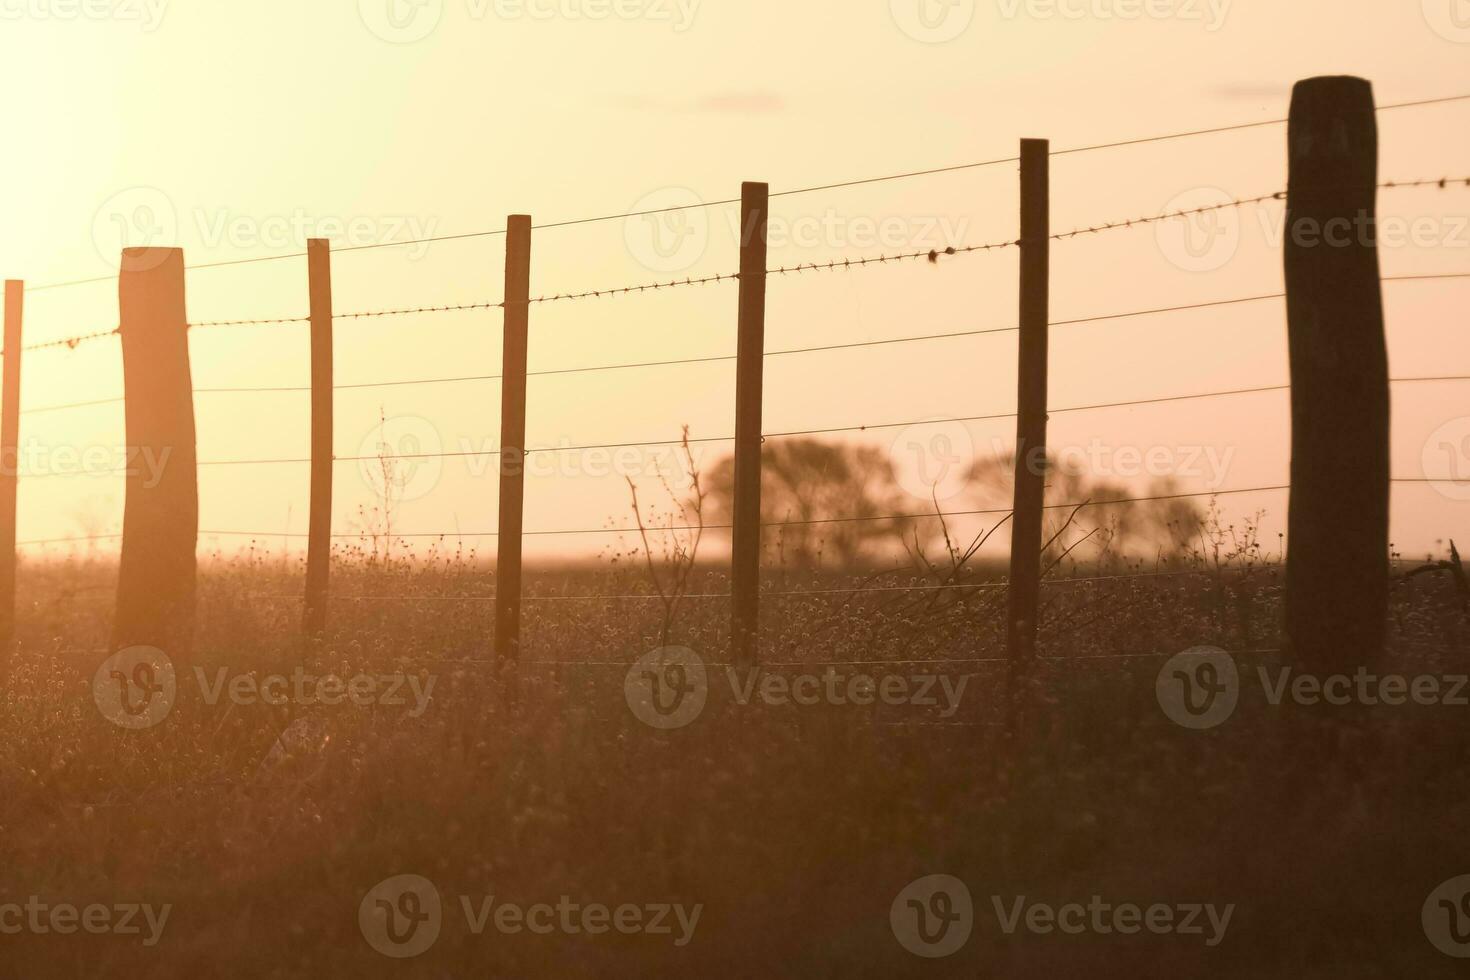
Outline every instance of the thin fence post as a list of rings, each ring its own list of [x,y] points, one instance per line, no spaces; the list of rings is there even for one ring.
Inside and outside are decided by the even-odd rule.
[[[522,576],[528,337],[532,219],[524,214],[508,217],[506,244],[504,297],[499,507],[496,582],[496,657],[503,668],[519,661]]]
[[[326,628],[328,612],[331,547],[332,496],[334,467],[333,454],[333,322],[330,242],[324,239],[309,239],[308,244],[308,268],[310,316],[311,404],[311,464],[308,545],[303,628],[307,636],[320,636]]]
[[[759,594],[760,584],[763,378],[769,189],[767,183],[747,182],[742,185],[737,360],[732,547],[732,661],[742,664],[756,664],[759,653]]]
[[[1038,621],[1044,495],[1047,469],[1047,433],[1049,302],[1049,141],[1027,138],[1021,146],[1020,310],[1017,437],[1016,442],[1012,543],[1008,592],[1008,631],[1009,681],[1013,718],[1034,661]]]
[[[5,284],[3,348],[0,352],[3,362],[3,385],[0,389],[0,675],[4,674],[11,656],[11,646],[14,636],[15,618],[17,553],[18,442],[24,282],[8,279]]]
[[[1325,672],[1375,664],[1383,652],[1387,615],[1389,544],[1389,384],[1380,274],[1376,242],[1377,132],[1372,84],[1352,77],[1319,77],[1299,82],[1294,89],[1288,134],[1290,167],[1284,254],[1291,373],[1292,451],[1284,622],[1291,649],[1299,663]]]
[[[126,248],[123,253],[119,284],[120,335],[124,378],[127,451],[126,493],[116,610],[112,633],[112,650],[142,645],[160,648],[175,664],[191,660],[196,593],[198,514],[197,463],[192,383],[188,347],[183,250],[172,248]]]

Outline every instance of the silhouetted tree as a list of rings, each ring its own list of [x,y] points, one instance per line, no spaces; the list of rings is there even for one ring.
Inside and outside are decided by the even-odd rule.
[[[804,438],[785,438],[768,442],[762,448],[762,523],[773,526],[764,539],[776,547],[784,560],[797,567],[814,568],[829,560],[844,567],[859,564],[877,550],[878,543],[906,533],[914,522],[890,515],[916,512],[914,501],[899,489],[890,456],[879,449]],[[715,464],[707,483],[714,512],[727,523],[733,508],[733,458],[727,457]]]
[[[1173,478],[1154,478],[1137,487],[1115,480],[1092,476],[1073,467],[1058,464],[1050,455],[1044,503],[1050,508],[1046,513],[1043,541],[1053,541],[1049,551],[1054,554],[1063,550],[1078,537],[1094,529],[1104,545],[1119,553],[1153,552],[1176,554],[1186,551],[1196,540],[1205,515],[1194,498],[1159,499],[1181,492]],[[1005,453],[976,461],[968,478],[981,507],[1009,507],[1013,501],[1015,453]],[[1090,502],[1077,515],[1071,528],[1064,527],[1075,509],[1075,505]]]

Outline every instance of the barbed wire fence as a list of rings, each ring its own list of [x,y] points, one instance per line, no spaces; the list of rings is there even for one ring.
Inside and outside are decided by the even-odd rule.
[[[847,273],[918,262],[936,264],[1002,251],[1035,252],[1046,243],[1098,236],[1214,213],[1290,201],[1290,192],[1282,190],[1207,206],[1105,220],[1065,232],[1048,232],[1042,241],[1020,238],[874,255],[850,255],[827,261],[784,266],[767,264],[764,235],[768,199],[1022,163],[1018,156],[770,192],[761,185],[748,185],[742,197],[698,203],[694,205],[584,217],[539,224],[526,222],[527,231],[618,221],[695,209],[741,205],[749,210],[755,191],[759,232],[741,235],[741,271],[581,290],[517,298],[509,288],[503,299],[376,309],[338,313],[316,301],[308,313],[297,316],[188,321],[183,308],[183,272],[309,257],[310,251],[185,266],[179,250],[148,250],[170,253],[177,268],[165,268],[159,255],[133,272],[123,263],[124,295],[130,286],[154,302],[152,322],[129,321],[125,307],[123,325],[30,344],[21,344],[19,303],[7,302],[4,358],[7,382],[2,413],[9,427],[4,450],[8,459],[16,459],[16,424],[19,417],[81,410],[125,403],[125,397],[76,400],[21,410],[8,382],[19,374],[19,353],[71,350],[120,337],[127,346],[130,330],[139,338],[139,349],[157,354],[158,333],[170,329],[176,336],[161,342],[182,349],[185,369],[188,355],[183,339],[186,331],[254,327],[309,328],[313,337],[313,381],[312,385],[195,387],[187,383],[180,392],[176,377],[160,379],[175,389],[174,404],[188,409],[188,432],[193,433],[192,397],[234,394],[301,392],[313,395],[313,431],[319,436],[324,428],[330,445],[331,418],[319,408],[336,391],[491,382],[503,383],[502,417],[524,424],[526,378],[654,369],[706,363],[736,363],[743,391],[737,394],[737,421],[755,417],[756,428],[737,424],[735,434],[691,439],[690,443],[734,445],[738,459],[755,460],[758,487],[760,447],[766,440],[863,433],[923,425],[1023,419],[1028,409],[932,419],[883,420],[817,428],[762,432],[759,423],[759,376],[765,359],[811,356],[840,351],[935,343],[961,338],[1103,324],[1124,320],[1290,300],[1289,290],[1149,308],[1116,311],[1069,319],[1033,318],[1027,323],[791,348],[764,349],[764,285],[770,277]],[[734,282],[742,292],[741,345],[737,352],[705,356],[577,365],[541,370],[513,370],[511,358],[500,373],[401,378],[344,383],[332,381],[330,366],[317,363],[319,344],[337,322],[497,310],[524,318],[532,307],[719,285]],[[378,457],[313,453],[309,456],[184,460],[185,489],[197,495],[197,467],[299,465],[313,468],[313,521],[308,533],[290,533],[229,529],[178,528],[192,554],[199,536],[256,539],[304,539],[310,542],[308,564],[328,561],[321,542],[366,538],[369,534],[337,531],[322,525],[318,512],[330,514],[331,470],[334,465],[372,461]],[[777,521],[760,519],[758,504],[751,527],[746,496],[735,503],[736,519],[731,523],[659,526],[649,529],[668,533],[716,530],[759,535],[763,529],[899,521],[926,521],[1017,514],[1018,507],[949,510]],[[683,598],[744,604],[745,629],[754,635],[749,618],[756,599],[794,596],[1011,589],[1019,583],[922,584],[841,589],[761,590],[758,574],[736,568],[730,592],[687,594]],[[496,601],[498,621],[507,614],[518,617],[520,602],[656,601],[657,595],[529,595],[496,593],[479,595],[329,595],[323,578],[304,596],[270,595],[262,598],[301,600],[324,611],[328,600],[359,602],[373,600]],[[571,454],[595,451],[680,445],[682,440],[647,439],[545,448],[525,448],[523,438],[492,450],[395,454],[393,459],[414,460],[476,457],[501,459],[501,479],[531,454]],[[1290,384],[1242,387],[1057,407],[1043,404],[1044,415],[1082,413],[1126,407],[1233,398],[1262,393],[1292,391]],[[9,595],[0,595],[0,614],[13,622],[14,548],[119,539],[129,549],[129,533],[79,537],[16,540],[12,472],[9,507],[0,506],[0,524],[8,524],[10,548],[6,548],[5,528],[0,525],[0,561],[12,569]],[[1288,483],[1161,495],[1142,495],[1047,504],[1039,498],[1031,502],[1036,512],[1292,490]],[[1289,123],[1288,119],[1279,119],[1048,151],[1051,158]],[[126,466],[104,471],[128,476],[129,508],[167,512],[181,488],[144,488]],[[517,529],[513,551],[519,566],[520,538],[638,533],[638,527],[577,527]],[[1470,175],[1376,181],[1370,190],[1383,193],[1413,188],[1470,189]],[[506,228],[339,248],[334,254],[508,235]],[[506,555],[505,531],[442,531],[394,533],[395,539],[500,538],[502,561]],[[1449,373],[1430,376],[1403,376],[1386,379],[1396,387],[1470,381],[1470,373]],[[1376,285],[1470,279],[1468,272],[1380,276]],[[1470,101],[1469,94],[1378,106],[1377,112]],[[25,287],[25,292],[57,290],[113,279],[99,276]],[[157,433],[135,428],[129,417],[129,446],[149,445]],[[171,592],[184,587],[177,579],[148,578],[146,587]],[[1079,584],[1111,580],[1121,576],[1084,576],[1058,581]],[[734,662],[749,662],[754,652],[736,645]],[[1431,483],[1424,477],[1397,476],[1392,484]],[[138,377],[124,351],[124,380]],[[498,660],[514,660],[514,651],[498,644]],[[317,270],[313,267],[313,299],[321,296]],[[757,396],[752,407],[747,391],[753,382]],[[177,299],[169,294],[173,278],[178,282]],[[1362,187],[1344,186],[1343,191],[1360,192]],[[517,258],[508,248],[507,265]],[[507,330],[507,346],[517,341]],[[1039,583],[1020,583],[1033,590]]]

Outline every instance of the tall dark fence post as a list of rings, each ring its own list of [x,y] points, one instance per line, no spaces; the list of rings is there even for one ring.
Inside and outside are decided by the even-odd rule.
[[[192,384],[186,320],[184,254],[179,248],[124,248],[119,283],[120,334],[124,375],[127,458],[126,493],[116,612],[112,634],[113,650],[142,644],[159,648],[176,663],[190,660],[195,610],[198,519],[197,463]]]
[[[502,377],[501,438],[497,568],[496,573],[496,652],[502,667],[519,661],[522,573],[528,337],[532,218],[515,214],[508,219],[506,240]]]
[[[10,657],[10,647],[14,634],[16,587],[17,542],[18,443],[24,283],[8,279],[5,284],[3,354],[3,385],[0,389],[0,676],[4,673]]]
[[[1377,130],[1371,83],[1352,77],[1323,77],[1298,82],[1293,95],[1288,136],[1290,171],[1284,254],[1291,370],[1292,452],[1285,610],[1286,628],[1293,655],[1305,666],[1331,671],[1375,663],[1382,653],[1387,617],[1390,396],[1376,233]]]
[[[308,544],[304,614],[304,629],[308,636],[321,635],[327,623],[332,534],[333,434],[333,321],[330,242],[323,239],[309,239],[308,244],[308,266],[310,314],[311,404],[311,465]]]
[[[769,191],[766,183],[747,182],[742,185],[735,442],[732,547],[732,661],[752,665],[758,660],[761,529],[762,429],[763,375]]]
[[[1008,596],[1008,654],[1010,661],[1010,690],[1013,706],[1021,694],[1021,686],[1032,668],[1038,624],[1044,494],[1047,468],[1047,430],[1049,306],[1049,141],[1030,139],[1021,142],[1020,312],[1017,430],[1012,541]]]

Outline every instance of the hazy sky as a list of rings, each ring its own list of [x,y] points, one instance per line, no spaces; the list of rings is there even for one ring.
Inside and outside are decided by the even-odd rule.
[[[182,245],[191,264],[298,252],[313,234],[354,245],[499,229],[510,212],[545,222],[738,197],[741,180],[768,180],[774,191],[1015,156],[1019,137],[1046,137],[1056,149],[1285,116],[1294,80],[1328,72],[1373,79],[1380,104],[1470,93],[1468,0],[1032,0],[502,0],[261,0],[248,4],[130,0],[0,0],[0,74],[7,93],[0,274],[35,285],[112,274],[121,243]],[[1283,303],[1270,302],[1053,329],[1052,408],[1286,382]],[[768,359],[766,432],[1014,411],[1014,333]],[[1191,227],[1179,222],[1057,242],[1052,254],[1054,320],[1281,291],[1278,202]],[[1016,252],[1004,251],[771,280],[768,350],[1015,325]],[[1016,167],[1003,165],[774,199],[772,262],[786,265],[1015,238]],[[1189,490],[1284,484],[1290,443],[1285,392],[1053,416],[1052,443],[1128,475],[1130,452],[1165,463]],[[1057,231],[1283,189],[1285,126],[1056,157],[1052,208]],[[733,362],[532,378],[528,420],[532,447],[634,441],[732,434]],[[532,370],[733,353],[736,286],[719,284],[532,308]],[[737,266],[732,207],[537,231],[533,248],[533,296],[732,271]],[[337,322],[338,384],[497,374],[501,314],[483,311]],[[333,268],[338,312],[500,300],[503,240],[483,237],[337,255]],[[337,454],[373,450],[380,414],[403,451],[495,449],[500,391],[494,380],[343,390],[337,397]],[[1470,279],[1385,286],[1393,376],[1470,374]],[[200,392],[196,404],[202,460],[305,457],[309,447],[307,394]],[[624,469],[648,475],[666,451],[620,458],[545,456],[528,482],[527,528],[595,527],[628,515]],[[1470,476],[1470,381],[1395,386],[1394,475]],[[201,527],[282,534],[306,531],[307,467],[289,463],[202,468]],[[301,386],[309,379],[305,324],[195,330],[190,339],[196,388]],[[1380,213],[1403,222],[1409,239],[1382,250],[1386,275],[1470,271],[1470,188],[1385,191]],[[1381,113],[1383,179],[1470,177],[1470,102]],[[415,469],[394,523],[400,532],[495,529],[494,461],[456,458]],[[192,321],[305,314],[304,258],[190,272],[188,302]],[[118,530],[123,482],[114,475],[34,476],[21,482],[22,540]],[[28,410],[122,394],[118,343],[27,354],[23,395]],[[74,469],[79,451],[124,443],[120,404],[25,415],[21,433],[35,469]],[[116,326],[115,281],[28,294],[26,340],[37,342]],[[1450,487],[1395,486],[1394,542],[1417,553],[1452,535],[1470,541],[1466,504]],[[1015,423],[1000,420],[947,429],[883,430],[858,437],[891,451],[917,488],[915,444],[970,458],[1005,449]],[[346,461],[337,465],[336,530],[353,531],[374,481]],[[1285,517],[1284,493],[1223,498],[1228,514],[1265,510],[1271,536]],[[594,552],[610,541],[592,536],[540,542],[537,548]],[[959,487],[948,505],[974,505]]]

